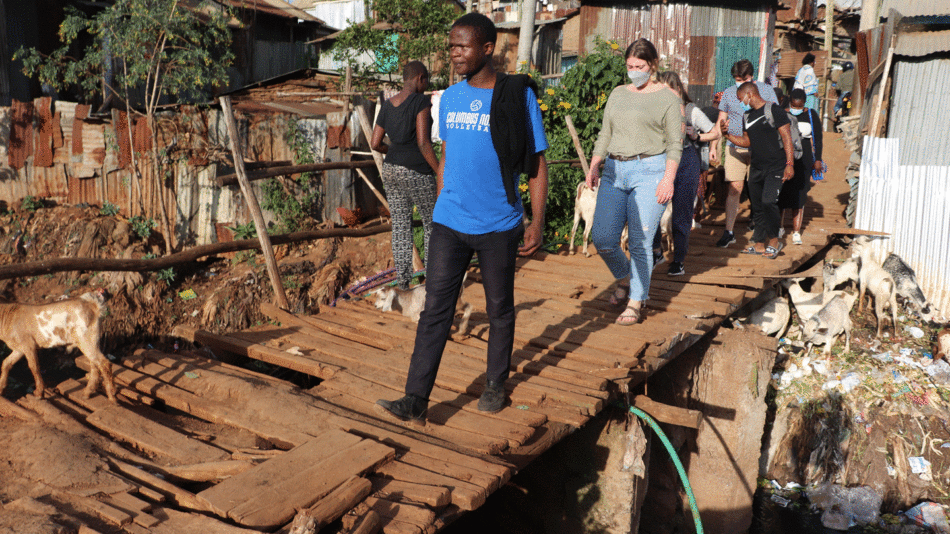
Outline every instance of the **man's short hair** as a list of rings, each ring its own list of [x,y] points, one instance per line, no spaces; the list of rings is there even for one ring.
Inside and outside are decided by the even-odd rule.
[[[800,101],[804,102],[807,100],[807,96],[804,90],[800,88],[794,88],[790,93],[789,97],[790,101]]]
[[[737,90],[737,95],[741,100],[741,97],[747,94],[751,94],[761,96],[755,82],[749,81],[750,82],[745,82],[740,85]]]
[[[497,31],[493,22],[485,15],[473,12],[463,15],[454,21],[452,28],[461,27],[465,27],[472,28],[476,36],[483,43],[496,43],[497,39]]]
[[[403,72],[403,80],[406,81],[417,77],[421,75],[428,75],[428,70],[426,67],[421,61],[416,60],[408,62],[404,67]]]
[[[750,60],[746,59],[742,59],[733,64],[731,71],[733,78],[745,78],[754,74],[754,68]]]

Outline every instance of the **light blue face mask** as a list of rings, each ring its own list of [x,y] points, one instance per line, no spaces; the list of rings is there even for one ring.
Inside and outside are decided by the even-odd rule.
[[[791,114],[797,116],[803,113],[804,112],[804,108],[801,109],[791,108],[789,110]]]
[[[744,83],[746,82],[738,81],[740,82],[735,82],[737,88],[743,84]]]
[[[649,81],[650,77],[650,72],[639,71],[635,70],[628,70],[627,74],[632,83],[636,87],[640,87],[644,85]]]
[[[743,102],[740,102],[741,105],[744,112],[748,112],[752,109],[751,105],[747,104]]]

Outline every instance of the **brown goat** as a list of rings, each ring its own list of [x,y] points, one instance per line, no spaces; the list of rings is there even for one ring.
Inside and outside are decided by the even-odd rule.
[[[10,369],[20,359],[25,356],[35,381],[35,395],[40,398],[44,396],[45,385],[39,370],[38,349],[62,346],[78,348],[90,361],[90,369],[84,395],[88,398],[97,389],[100,379],[104,379],[105,392],[110,401],[116,402],[111,362],[99,350],[101,316],[106,296],[104,290],[86,293],[77,298],[41,305],[31,305],[11,303],[0,303],[0,338],[12,351],[0,367],[0,394],[5,389]]]

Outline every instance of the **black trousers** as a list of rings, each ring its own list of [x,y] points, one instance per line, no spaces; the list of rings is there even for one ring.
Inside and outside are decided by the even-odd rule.
[[[419,321],[405,389],[405,393],[428,399],[435,383],[437,373],[452,324],[464,274],[474,254],[477,253],[485,294],[490,327],[487,348],[487,365],[486,378],[491,381],[502,382],[508,378],[513,345],[515,322],[514,297],[514,276],[518,246],[525,232],[522,225],[507,231],[475,235],[458,232],[434,222],[429,242],[428,262],[426,276],[426,302]]]
[[[773,238],[777,238],[781,220],[781,213],[778,207],[778,200],[783,184],[782,180],[784,169],[784,164],[776,167],[763,169],[752,166],[749,175],[748,184],[751,209],[754,216],[755,226],[751,241],[755,243],[767,243]]]

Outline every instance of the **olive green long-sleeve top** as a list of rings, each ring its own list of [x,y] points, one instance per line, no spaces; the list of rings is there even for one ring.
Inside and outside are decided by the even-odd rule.
[[[679,163],[683,145],[683,131],[682,100],[670,90],[664,89],[649,93],[635,93],[622,86],[618,86],[611,93],[607,101],[601,130],[595,145],[593,155],[605,158],[610,154],[622,156],[655,155],[665,152],[667,159]]]

